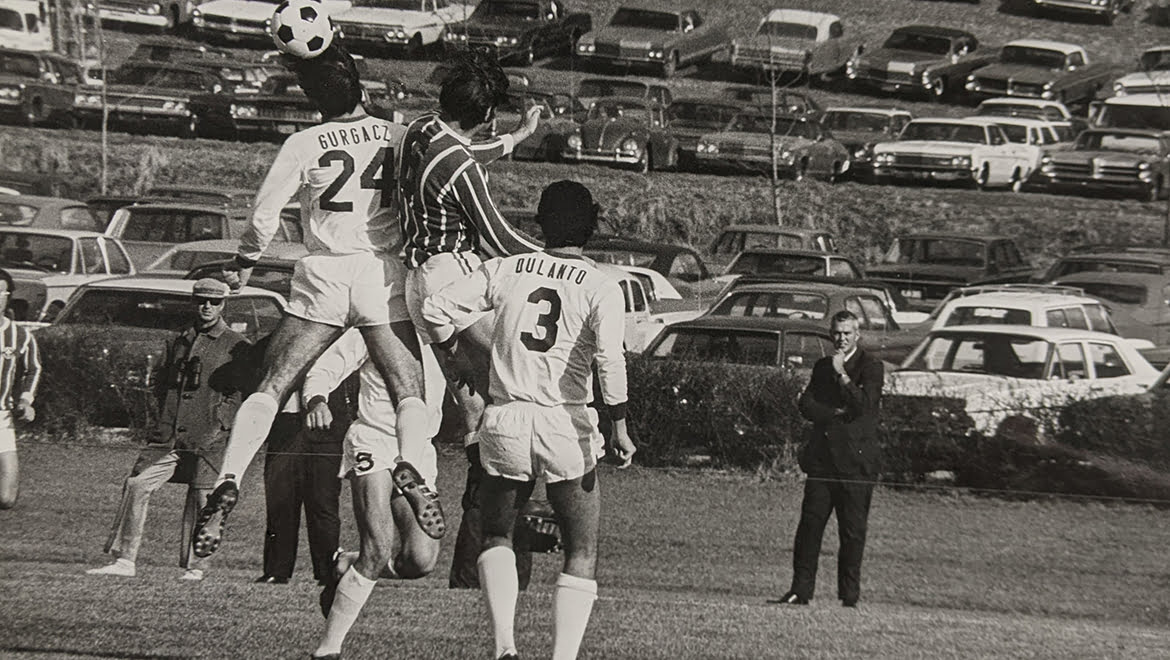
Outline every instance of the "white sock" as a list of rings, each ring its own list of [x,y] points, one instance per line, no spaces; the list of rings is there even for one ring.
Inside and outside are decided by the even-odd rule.
[[[558,578],[554,596],[554,645],[553,660],[571,660],[576,658],[590,617],[593,604],[597,597],[597,581],[561,573]]]
[[[323,637],[313,655],[318,656],[340,653],[345,638],[371,593],[376,582],[361,575],[355,568],[351,567],[339,580],[334,601],[330,610]]]
[[[399,453],[402,459],[411,463],[419,470],[424,455],[425,445],[429,440],[430,414],[424,401],[417,397],[408,397],[400,401],[396,408],[396,434],[399,445]],[[432,488],[434,483],[428,483]]]
[[[245,471],[264,442],[271,428],[278,409],[277,401],[266,393],[253,393],[240,406],[237,412],[224,457],[220,474],[217,480],[217,485],[229,478],[234,479],[238,487]]]
[[[514,621],[519,588],[515,554],[512,548],[501,546],[486,549],[480,554],[477,562],[481,587],[492,623],[496,647],[495,657],[499,657],[507,653],[516,651],[514,636]]]

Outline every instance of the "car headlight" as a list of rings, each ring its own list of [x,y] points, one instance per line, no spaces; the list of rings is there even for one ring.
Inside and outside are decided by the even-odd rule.
[[[855,79],[860,68],[860,62],[852,59],[849,59],[846,64],[846,76],[851,79]]]
[[[0,99],[18,100],[20,97],[20,89],[16,87],[0,87]]]
[[[231,104],[230,109],[230,114],[235,118],[255,118],[258,114],[256,106]]]
[[[894,155],[891,153],[879,153],[874,156],[874,160],[875,164],[880,165],[887,165],[892,163],[894,159]]]
[[[663,50],[656,50],[652,49],[648,51],[648,57],[651,59],[661,59],[663,56]]]
[[[1143,160],[1137,164],[1137,168],[1140,170],[1146,170],[1150,169],[1150,164]]]
[[[970,156],[956,156],[951,159],[951,164],[956,167],[970,168],[972,161]]]
[[[583,53],[593,53],[596,49],[594,43],[579,43],[577,48],[578,52]]]
[[[165,111],[169,111],[178,113],[186,111],[186,106],[184,102],[178,101],[164,101],[162,108]]]
[[[192,10],[192,18],[195,19],[201,18],[202,14],[201,10],[197,8],[196,8]]]
[[[580,150],[582,147],[582,140],[581,136],[577,134],[573,134],[568,137],[566,143],[569,148],[575,150]]]
[[[868,145],[861,145],[854,150],[852,157],[855,160],[868,160],[871,156],[872,147]]]
[[[795,154],[790,150],[785,149],[780,152],[779,157],[780,162],[786,165],[791,165],[795,160]]]
[[[155,3],[145,7],[144,12],[149,15],[159,15],[162,9],[160,4]]]
[[[1126,93],[1126,87],[1119,81],[1114,83],[1112,88],[1114,96],[1124,96]]]
[[[626,138],[620,145],[620,151],[627,153],[639,153],[641,149],[641,146],[638,141],[632,138]]]

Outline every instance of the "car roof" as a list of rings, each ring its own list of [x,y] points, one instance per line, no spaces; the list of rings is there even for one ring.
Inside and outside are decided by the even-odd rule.
[[[796,9],[773,9],[760,22],[790,22],[816,26],[820,30],[827,29],[831,23],[839,21],[840,17],[834,14]]]
[[[1055,122],[1048,120],[1026,117],[993,117],[983,116],[977,118],[983,120],[989,120],[993,123],[1003,125],[1002,124],[1041,128],[1052,125],[1054,123],[1062,123],[1066,124],[1069,122]]]
[[[983,293],[963,296],[952,299],[948,304],[956,306],[1004,306],[1042,308],[1080,304],[1100,304],[1099,300],[1081,294],[1046,292],[997,292],[995,293]]]
[[[49,196],[27,195],[21,194],[19,195],[7,195],[0,197],[0,202],[7,202],[30,205],[39,208],[78,206],[86,206],[85,202],[73,199]]]
[[[1072,43],[1037,39],[1018,39],[1006,43],[1004,47],[1018,47],[1033,48],[1051,50],[1057,50],[1066,54],[1085,50],[1080,45]]]
[[[600,237],[596,237],[584,246],[584,250],[587,254],[590,250],[620,250],[641,251],[656,254],[670,255],[682,252],[693,252],[692,247],[647,241],[636,239],[610,236]]]
[[[35,226],[16,226],[0,225],[0,233],[21,234],[31,234],[50,235],[73,239],[103,237],[108,238],[101,232],[84,230],[57,228],[39,228]]]
[[[212,213],[222,215],[232,215],[233,208],[229,207],[207,204],[196,204],[180,202],[173,202],[157,201],[128,205],[119,210],[132,210],[136,212],[159,210],[174,210],[188,212],[195,212]]]
[[[1092,127],[1084,130],[1081,134],[1086,134],[1093,133],[1098,134],[1127,135],[1137,137],[1147,137],[1160,138],[1165,137],[1165,132],[1154,129],[1124,128]]]
[[[633,281],[638,281],[636,276],[620,267],[611,264],[597,263],[596,266],[599,271],[614,280],[620,282],[624,281],[628,282]]]
[[[1059,257],[1057,261],[1064,262],[1076,261],[1087,262],[1102,261],[1149,264],[1170,264],[1170,255],[1154,252],[1142,252],[1112,251],[1107,250],[1098,252],[1072,253]]]
[[[792,331],[813,332],[828,337],[828,330],[824,323],[780,317],[715,316],[702,316],[694,319],[670,324],[667,329],[690,329],[731,330],[740,329],[750,331]]]
[[[975,125],[984,126],[998,124],[994,118],[983,116],[977,116],[975,117],[956,118],[954,117],[917,117],[913,119],[911,123],[941,123],[967,125]]]
[[[240,239],[207,239],[176,244],[167,251],[170,252],[191,252],[224,250],[225,251],[234,252],[239,248]],[[297,259],[309,253],[303,243],[287,241],[274,241],[265,248],[264,257],[275,259]]]
[[[190,294],[195,284],[195,280],[161,277],[146,275],[132,275],[128,276],[101,280],[83,285],[88,289],[143,290],[164,293],[171,293]],[[283,302],[283,297],[277,293],[263,288],[249,286],[245,286],[231,296],[241,295],[274,298]]]
[[[755,254],[778,255],[785,256],[789,255],[794,256],[807,256],[820,258],[837,257],[844,258],[844,255],[833,253],[819,251],[781,248],[759,247],[755,248],[746,248],[740,252],[741,255],[746,254]]]
[[[740,231],[745,232],[749,232],[768,233],[782,235],[794,235],[808,237],[815,237],[823,235],[831,235],[830,231],[823,229],[815,229],[803,227],[796,227],[771,224],[748,224],[735,224],[729,225],[723,228],[720,233],[727,233]]]
[[[839,284],[827,282],[774,281],[776,282],[756,282],[733,287],[727,295],[745,292],[753,293],[787,291],[806,293],[875,296],[873,288],[867,288],[851,286],[847,283]]]
[[[903,26],[897,28],[892,32],[910,32],[940,36],[951,38],[958,37],[974,37],[971,33],[967,31],[958,29],[938,26],[918,24]]]
[[[677,97],[672,99],[671,106],[683,104],[710,105],[738,109],[744,107],[744,102],[738,100],[713,97]]]
[[[666,6],[659,0],[626,0],[619,4],[619,9],[628,9],[649,10],[664,13],[682,14],[687,11],[697,11],[703,7],[697,2],[679,1]]]
[[[825,109],[825,113],[836,112],[850,112],[870,114],[878,114],[890,117],[898,115],[908,115],[912,114],[910,111],[898,108],[894,108],[870,106],[831,106]]]
[[[931,331],[931,335],[946,334],[991,334],[1028,336],[1051,341],[1082,340],[1107,340],[1111,343],[1121,344],[1125,341],[1116,335],[1084,329],[1016,325],[984,324],[982,325],[967,325],[951,326]]]
[[[1058,283],[1073,286],[1081,284],[1104,284],[1141,285],[1158,288],[1168,284],[1167,276],[1162,274],[1150,273],[1099,271],[1082,271],[1055,278]]]
[[[1057,101],[1049,100],[1013,97],[995,97],[983,100],[979,105],[1021,105],[1039,108],[1055,107],[1059,108],[1064,105]]]
[[[1010,240],[1010,238],[1004,235],[988,235],[974,236],[951,232],[921,232],[917,233],[912,233],[896,236],[895,239],[934,239],[953,240],[982,243],[998,240]]]
[[[1152,107],[1163,107],[1170,106],[1170,101],[1164,94],[1150,93],[1140,93],[1138,94],[1127,94],[1123,96],[1114,96],[1105,100],[1105,105],[1147,106]]]
[[[167,184],[154,184],[146,195],[158,195],[176,191],[184,193],[199,194],[210,196],[221,196],[233,198],[252,198],[257,192],[251,188],[192,185],[177,183],[169,183]]]

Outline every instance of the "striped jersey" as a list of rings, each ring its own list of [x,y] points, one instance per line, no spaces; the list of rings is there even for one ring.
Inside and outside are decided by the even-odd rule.
[[[451,284],[424,300],[422,313],[427,325],[424,329],[436,343],[445,341],[453,334],[455,324],[468,315],[495,309],[491,351],[490,398],[496,404],[523,400],[546,406],[585,405],[593,399],[592,364],[596,362],[604,402],[610,406],[624,405],[628,394],[623,343],[625,316],[624,298],[618,283],[585,258],[553,252],[519,255],[487,261],[466,278]]]
[[[12,410],[18,400],[25,400],[29,405],[34,402],[41,374],[41,365],[37,343],[31,332],[5,317],[0,324],[0,410]]]
[[[402,197],[402,234],[405,245],[405,262],[408,268],[416,268],[433,255],[444,252],[483,252],[490,256],[504,256],[541,250],[540,245],[509,225],[492,201],[487,186],[487,175],[483,165],[509,153],[514,146],[510,134],[484,144],[473,144],[458,134],[434,114],[427,114],[409,124],[399,154],[397,177]]]
[[[280,211],[295,195],[299,202],[305,245],[311,253],[346,254],[381,251],[397,252],[400,248],[400,232],[392,195],[383,196],[383,176],[393,171],[383,163],[395,163],[393,151],[401,142],[405,129],[403,125],[367,115],[330,121],[292,134],[283,144],[256,197],[249,226],[242,237],[238,254],[249,262],[259,259],[280,226]]]

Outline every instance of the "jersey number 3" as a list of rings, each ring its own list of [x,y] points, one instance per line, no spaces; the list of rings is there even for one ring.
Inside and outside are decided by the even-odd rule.
[[[340,212],[353,212],[353,201],[339,201],[335,199],[349,181],[355,171],[355,163],[353,157],[348,152],[340,150],[332,150],[324,153],[318,160],[318,166],[324,168],[335,162],[341,162],[342,170],[323,192],[320,198],[320,208],[327,211]],[[383,179],[374,177],[382,167],[387,157],[388,147],[381,147],[364,169],[359,182],[362,189],[382,190]]]
[[[532,332],[521,332],[520,340],[528,350],[544,353],[551,349],[557,340],[558,328],[562,307],[562,302],[557,291],[547,287],[540,287],[530,293],[527,299],[528,303],[538,305],[543,302],[548,302],[548,311],[537,315],[535,326],[542,330],[542,336],[538,337]]]

